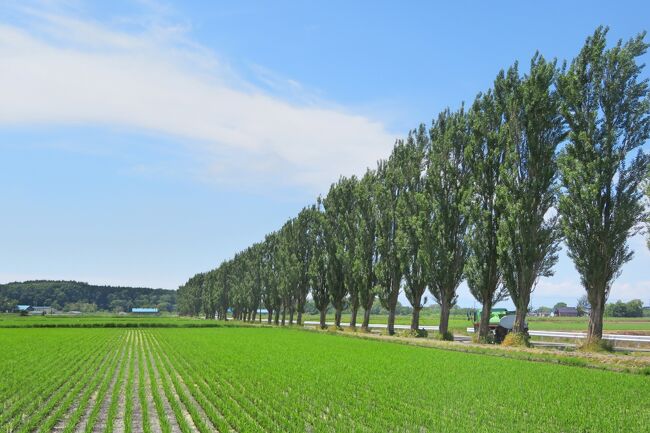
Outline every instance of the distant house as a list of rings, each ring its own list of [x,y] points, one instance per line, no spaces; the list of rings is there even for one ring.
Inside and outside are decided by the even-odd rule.
[[[21,312],[26,312],[31,311],[32,307],[28,305],[16,305],[16,311]]]
[[[577,308],[573,307],[559,307],[554,310],[554,316],[561,317],[578,317],[578,312]]]
[[[159,313],[159,309],[157,308],[132,308],[130,313],[139,314],[157,314]]]
[[[32,306],[30,310],[29,309],[30,315],[42,315],[51,314],[55,313],[55,311],[52,307],[48,306]]]

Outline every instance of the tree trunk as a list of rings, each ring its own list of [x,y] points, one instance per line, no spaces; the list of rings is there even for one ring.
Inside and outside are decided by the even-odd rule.
[[[252,313],[252,317],[251,322],[255,322],[256,321],[257,313],[257,309],[255,309]]]
[[[273,310],[271,309],[270,308],[267,312],[267,321],[270,326],[272,323]],[[260,322],[262,318],[262,317],[261,313],[260,316]]]
[[[297,313],[297,317],[296,324],[300,326],[301,324],[302,326],[302,312],[300,309]]]
[[[589,315],[589,319],[587,339],[588,343],[598,342],[602,339],[603,329],[604,301],[599,300],[591,305],[591,310]]]
[[[515,320],[512,331],[514,333],[524,333],[526,328],[525,323],[527,311],[527,309],[523,308],[517,308],[515,318]]]
[[[284,326],[285,326],[286,316],[286,307],[283,307],[282,312],[281,325]]]
[[[364,309],[364,315],[362,324],[362,328],[364,332],[369,332],[369,323],[371,311],[371,308],[368,308]]]
[[[396,307],[398,299],[400,288],[400,282],[401,280],[397,278],[393,278],[391,285],[391,293],[388,300],[389,312],[387,328],[389,335],[395,335],[395,323]]]
[[[394,306],[389,309],[387,328],[387,330],[389,335],[394,335],[395,331],[394,329],[395,321],[395,308]]]
[[[357,305],[353,305],[351,312],[350,327],[355,328],[356,328],[356,323],[357,319],[358,309],[359,307],[357,302]]]
[[[338,329],[341,325],[339,324],[341,324],[342,308],[338,308],[338,306],[335,310],[335,325]]]
[[[492,305],[491,301],[488,301],[483,304],[483,307],[481,313],[479,328],[479,340],[486,343],[489,332],[489,321],[491,314]]]
[[[276,326],[280,325],[279,324],[279,314],[280,312],[278,307],[275,311],[275,315],[274,320]]]
[[[290,308],[290,313],[289,324],[292,325],[293,325],[294,319],[294,309],[292,308]]]
[[[517,333],[522,333],[526,332],[526,319],[529,302],[530,296],[521,296],[516,309],[515,321],[513,327],[512,332]]]
[[[422,307],[418,306],[417,307],[413,307],[411,325],[411,329],[417,331],[419,328],[420,312],[422,308]]]
[[[326,329],[327,327],[326,322],[326,318],[327,308],[323,308],[325,309],[320,310],[320,325],[321,329]]]
[[[450,312],[450,307],[449,302],[443,299],[440,305],[441,307],[441,313],[439,327],[439,333],[443,335],[448,334],[448,328]]]

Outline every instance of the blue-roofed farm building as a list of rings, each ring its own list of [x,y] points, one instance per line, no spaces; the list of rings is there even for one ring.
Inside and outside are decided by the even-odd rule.
[[[158,308],[132,308],[131,311],[132,314],[152,315],[156,315],[160,313]]]

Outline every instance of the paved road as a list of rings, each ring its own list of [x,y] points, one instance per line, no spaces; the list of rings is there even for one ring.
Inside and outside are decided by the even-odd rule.
[[[532,337],[547,337],[556,338],[579,339],[586,339],[587,333],[576,332],[554,331],[540,331],[530,330],[528,334]],[[636,335],[614,334],[604,334],[603,339],[614,341],[644,343],[650,343],[650,335]],[[374,329],[385,329],[387,324],[369,324],[369,328]],[[440,327],[435,326],[421,326],[420,328],[430,331],[437,331]],[[314,321],[305,321],[303,325],[310,326],[318,326],[320,322]],[[410,325],[394,325],[395,329],[404,330],[410,329]],[[470,341],[472,337],[459,336],[454,339],[460,341]],[[470,327],[466,329],[468,333],[474,333],[474,328]],[[342,322],[340,326],[349,326],[349,323]],[[325,322],[329,327],[335,324],[332,322]],[[563,344],[558,342],[558,345]]]
[[[529,335],[532,337],[536,336],[539,337],[564,338],[573,339],[584,339],[587,337],[587,333],[577,332],[553,331],[541,331],[529,330]],[[643,343],[650,343],[650,335],[637,335],[615,334],[603,334],[603,339],[614,341],[614,342],[619,341]],[[471,328],[467,328],[467,333],[473,333],[475,329]]]

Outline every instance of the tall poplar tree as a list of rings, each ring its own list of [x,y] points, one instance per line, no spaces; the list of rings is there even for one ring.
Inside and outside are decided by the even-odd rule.
[[[501,72],[495,83],[495,92],[503,113],[506,142],[505,161],[501,168],[501,183],[497,190],[497,198],[502,211],[502,220],[499,226],[499,261],[502,271],[505,285],[516,307],[516,315],[513,332],[523,332],[531,295],[539,277],[553,275],[552,269],[558,258],[560,233],[557,215],[547,216],[556,207],[557,185],[556,149],[566,136],[559,110],[557,95],[552,88],[557,74],[555,61],[547,63],[541,55],[536,54],[531,61],[530,72],[521,78],[517,63],[506,72]]]
[[[309,269],[312,258],[313,250],[313,237],[311,220],[312,214],[310,207],[305,207],[301,211],[295,220],[296,237],[295,240],[295,253],[297,260],[297,272],[294,298],[296,303],[297,317],[296,324],[302,325],[302,316],[304,313],[305,305],[309,291]]]
[[[648,169],[648,156],[641,151],[633,154],[650,136],[650,100],[648,96],[648,80],[639,78],[643,67],[636,60],[645,53],[648,47],[643,33],[625,43],[619,42],[612,48],[606,48],[607,29],[600,27],[589,37],[578,55],[558,78],[558,91],[561,96],[561,112],[569,128],[569,140],[558,161],[561,175],[562,191],[559,206],[562,227],[568,248],[568,252],[581,276],[591,307],[588,329],[589,343],[598,343],[602,337],[604,309],[614,280],[620,275],[623,265],[633,257],[627,240],[636,230],[644,217],[640,184]]]
[[[351,263],[353,256],[353,247],[354,237],[350,228],[353,221],[353,203],[355,179],[341,177],[337,183],[333,184],[323,202],[325,213],[328,262],[328,288],[331,302],[335,309],[335,326],[340,326],[342,312],[345,307],[351,281]],[[358,309],[358,295],[353,301]]]
[[[356,186],[356,203],[354,216],[356,220],[355,227],[356,246],[353,264],[353,271],[358,288],[360,305],[364,310],[362,329],[367,332],[369,328],[369,324],[371,309],[375,299],[374,288],[377,282],[375,271],[377,259],[376,232],[377,216],[375,192],[377,177],[374,171],[368,170]]]
[[[316,308],[320,314],[320,327],[325,330],[326,326],[326,317],[327,311],[330,301],[328,286],[328,261],[326,231],[326,223],[324,214],[321,210],[321,198],[319,197],[317,205],[310,207],[310,233],[312,233],[312,257],[309,268],[309,273],[312,298]]]
[[[202,312],[202,293],[206,284],[206,273],[198,273],[189,279],[184,285],[180,287],[177,294],[179,314],[185,315],[196,316]]]
[[[463,278],[464,267],[469,250],[466,237],[470,204],[472,179],[467,153],[471,151],[468,117],[463,108],[456,112],[452,112],[448,109],[441,113],[430,129],[429,148],[427,154],[427,200],[430,205],[430,211],[428,217],[431,222],[424,250],[429,272],[428,279],[430,291],[441,308],[439,331],[444,338],[448,338],[448,324],[450,312],[457,299],[457,289]]]
[[[279,237],[279,247],[277,251],[278,256],[279,270],[278,274],[279,280],[279,291],[282,302],[282,307],[281,324],[284,326],[286,322],[286,314],[288,309],[290,318],[288,323],[293,324],[294,305],[296,289],[298,283],[300,267],[296,254],[297,248],[297,225],[295,219],[291,219],[286,222],[278,233]]]
[[[388,161],[382,160],[378,163],[377,173],[378,181],[376,186],[377,214],[377,241],[378,259],[376,269],[377,280],[376,293],[381,303],[389,312],[387,324],[387,330],[390,335],[394,335],[395,312],[402,281],[402,271],[398,252],[397,237],[400,224],[399,220],[398,203],[404,188],[400,167],[406,151],[403,142],[398,141]]]
[[[278,253],[278,235],[276,231],[267,235],[265,238],[263,250],[263,277],[265,289],[262,299],[265,306],[268,312],[267,320],[270,325],[274,321],[276,325],[279,324],[279,313],[281,301],[278,285],[279,276]]]
[[[427,288],[428,278],[426,255],[426,239],[431,230],[429,215],[430,206],[426,191],[426,180],[424,166],[424,157],[428,142],[427,128],[421,124],[418,129],[410,132],[407,139],[403,144],[400,162],[401,177],[404,191],[399,197],[397,209],[399,224],[396,241],[398,250],[398,259],[405,282],[404,287],[404,293],[412,307],[411,329],[415,331],[419,330],[419,322],[420,312],[423,307],[422,298]]]
[[[495,100],[494,94],[491,90],[477,97],[469,113],[470,131],[470,149],[468,149],[468,159],[472,175],[471,206],[468,213],[470,219],[467,238],[469,253],[465,267],[465,276],[471,293],[482,305],[479,332],[479,340],[487,341],[489,330],[489,322],[492,306],[497,302],[507,299],[507,293],[502,284],[502,277],[498,264],[498,252],[497,235],[501,218],[501,211],[496,199],[496,191],[501,182],[500,169],[505,157],[505,143],[502,125],[502,117]]]

